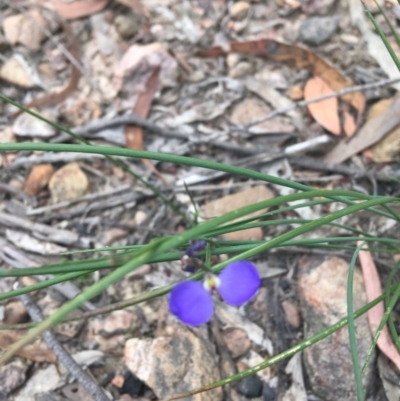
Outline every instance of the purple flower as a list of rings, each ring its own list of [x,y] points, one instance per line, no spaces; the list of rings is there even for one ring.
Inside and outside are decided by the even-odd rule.
[[[186,255],[190,257],[194,256],[194,254],[199,252],[205,249],[207,242],[204,240],[197,240],[199,241],[194,241],[186,251],[185,254]]]
[[[184,323],[194,326],[198,326],[209,321],[213,314],[213,304],[211,290],[217,290],[225,302],[236,307],[248,301],[255,295],[261,284],[261,280],[256,267],[250,261],[238,261],[230,264],[217,276],[210,274],[206,274],[204,282],[190,281],[181,282],[172,289],[169,299],[169,309],[176,317]]]

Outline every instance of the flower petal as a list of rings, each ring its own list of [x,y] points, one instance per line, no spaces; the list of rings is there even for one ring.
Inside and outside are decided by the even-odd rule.
[[[211,294],[203,288],[203,283],[194,281],[186,281],[178,284],[171,291],[169,299],[169,308],[172,314],[173,314],[184,323],[189,325],[196,326],[203,324],[209,321],[213,314],[213,303]]]
[[[255,295],[261,284],[261,280],[257,269],[253,263],[246,261],[238,261],[230,264],[219,274],[220,284],[218,290],[225,302],[231,305],[236,306],[240,305],[250,300]]]

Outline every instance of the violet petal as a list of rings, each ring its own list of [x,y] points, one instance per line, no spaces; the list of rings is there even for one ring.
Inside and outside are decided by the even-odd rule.
[[[249,261],[244,260],[231,263],[220,273],[219,277],[221,282],[218,290],[225,302],[231,305],[236,306],[240,305],[250,300],[255,295],[261,284],[261,280],[257,269],[254,264]]]
[[[211,294],[203,288],[203,282],[189,281],[178,283],[171,291],[169,299],[169,308],[172,314],[173,314],[184,323],[193,326],[199,326],[209,321],[213,314],[213,303]]]

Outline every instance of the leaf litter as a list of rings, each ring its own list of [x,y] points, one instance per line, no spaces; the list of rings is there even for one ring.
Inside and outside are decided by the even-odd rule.
[[[231,4],[201,0],[190,2],[122,0],[92,1],[31,1],[20,5],[6,2],[0,13],[5,39],[0,74],[6,95],[79,132],[93,143],[174,153],[224,162],[304,182],[323,188],[341,188],[396,195],[386,176],[397,177],[398,146],[390,146],[397,124],[397,86],[367,88],[387,74],[393,79],[397,76],[384,60],[380,45],[354,2],[336,2],[332,0],[257,2],[240,1]],[[57,331],[70,354],[95,348],[105,349],[114,356],[88,369],[116,400],[123,391],[126,397],[174,396],[169,391],[176,380],[192,390],[200,385],[190,370],[172,370],[164,357],[170,357],[166,347],[178,352],[181,365],[191,350],[204,370],[204,355],[215,368],[215,375],[202,370],[202,384],[209,384],[224,372],[235,372],[263,361],[290,347],[315,329],[315,316],[322,313],[321,323],[332,322],[342,312],[343,303],[334,304],[335,312],[317,309],[324,305],[307,301],[318,296],[318,291],[303,285],[294,269],[313,267],[315,272],[328,266],[332,283],[322,275],[318,286],[331,292],[330,285],[342,286],[341,279],[351,257],[344,251],[338,261],[334,251],[322,250],[325,261],[305,262],[301,257],[317,251],[290,247],[273,251],[262,261],[268,274],[256,299],[238,309],[216,302],[219,330],[232,333],[240,330],[249,345],[237,353],[226,334],[218,344],[218,354],[227,356],[219,361],[215,353],[216,339],[203,327],[189,332],[168,315],[165,297],[121,311],[84,320],[77,325],[66,323]],[[150,237],[174,234],[185,228],[185,223],[161,205],[161,201],[129,175],[99,156],[43,153],[21,154],[2,156],[2,185],[0,189],[0,267],[32,267],[64,260],[59,251],[146,243]],[[132,169],[188,212],[193,206],[182,182],[187,184],[202,218],[212,218],[239,204],[248,204],[258,196],[256,183],[222,173],[158,162],[130,163]],[[342,387],[354,386],[348,374],[342,376],[341,367],[318,361],[308,351],[291,359],[284,373],[269,369],[259,376],[265,400],[269,393],[288,400],[294,393],[304,398],[306,394],[336,394],[335,373],[342,378]],[[183,279],[178,261],[146,266],[145,274],[132,275],[83,307],[90,313],[162,285]],[[71,138],[21,114],[11,105],[2,104],[0,139],[70,142]],[[67,298],[74,298],[82,288],[103,276],[103,271],[76,282],[34,295],[44,314],[49,315]],[[74,390],[59,381],[58,372],[31,364],[39,356],[55,367],[52,357],[34,348],[22,356],[34,374],[52,375],[46,390],[70,396]],[[309,18],[338,18],[339,23],[321,45],[316,38],[303,40],[300,31]],[[21,388],[10,387],[9,400],[41,392],[39,385],[20,374]],[[265,240],[289,229],[289,225],[258,228],[256,234],[243,230],[239,238]],[[328,210],[318,205],[283,213],[283,217],[317,218]],[[364,83],[366,88],[299,107],[298,102],[352,87]],[[124,384],[115,387],[106,377],[118,377],[125,381],[133,374],[145,383],[138,394]],[[372,231],[397,233],[383,222],[366,214],[362,223]],[[127,368],[132,363],[121,356],[150,350],[144,367]],[[244,379],[235,395],[239,401],[249,398],[255,382]],[[387,105],[364,121],[364,114],[385,97]],[[284,194],[281,187],[264,188],[262,199]],[[1,292],[10,291],[16,279],[0,279]],[[222,392],[206,393],[205,399],[223,400]],[[319,377],[327,379],[325,389],[319,388]],[[330,235],[344,235],[338,228],[331,228]],[[378,263],[393,265],[395,261],[378,259]],[[159,374],[166,380],[164,386],[154,375]],[[72,173],[64,174],[62,170],[73,165]],[[370,340],[369,329],[361,333]],[[206,210],[217,204],[223,209]],[[380,68],[370,57],[377,57]],[[300,360],[307,361],[304,371]]]

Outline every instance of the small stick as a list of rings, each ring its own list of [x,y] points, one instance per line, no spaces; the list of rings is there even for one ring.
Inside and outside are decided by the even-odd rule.
[[[52,350],[59,360],[67,369],[77,382],[83,386],[88,393],[92,396],[95,401],[110,401],[109,399],[103,390],[90,376],[71,356],[58,341],[51,329],[43,333],[43,337],[49,349]],[[40,322],[43,320],[43,316],[40,310],[30,295],[24,294],[19,297],[26,309],[32,320],[36,322]]]

